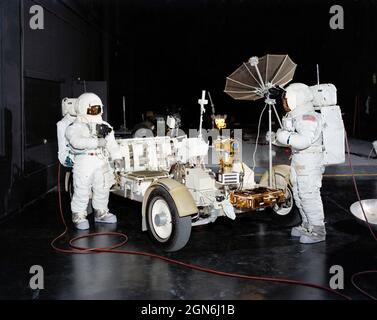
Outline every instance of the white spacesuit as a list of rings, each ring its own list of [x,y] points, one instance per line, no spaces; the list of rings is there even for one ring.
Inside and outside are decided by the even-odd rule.
[[[114,132],[107,122],[102,120],[103,106],[101,99],[96,95],[92,93],[85,93],[78,98],[76,105],[76,110],[77,118],[74,123],[67,128],[66,133],[67,140],[74,155],[73,178],[74,193],[71,201],[72,219],[77,229],[84,230],[89,228],[89,224],[86,218],[87,214],[87,208],[91,191],[92,193],[92,203],[95,213],[95,221],[101,223],[117,223],[116,216],[110,213],[108,208],[109,192],[111,187],[115,182],[113,170],[110,165],[109,157],[118,167],[121,156],[119,148],[114,136]],[[103,134],[100,129],[107,131]]]
[[[296,83],[287,87],[283,103],[285,109],[287,113],[283,120],[283,129],[279,129],[276,134],[276,138],[278,142],[284,145],[290,146],[292,151],[291,172],[291,180],[295,202],[299,210],[302,217],[302,225],[293,228],[291,232],[292,236],[300,237],[300,243],[313,243],[324,241],[326,237],[326,232],[324,222],[324,214],[320,191],[322,183],[322,174],[324,173],[323,158],[322,135],[322,127],[321,116],[315,112],[312,102],[313,96],[307,85]]]

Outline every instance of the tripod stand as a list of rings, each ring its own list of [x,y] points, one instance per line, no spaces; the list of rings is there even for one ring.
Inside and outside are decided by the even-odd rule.
[[[269,124],[269,131],[271,135],[272,129],[272,109],[274,110],[276,117],[278,120],[280,126],[282,129],[282,124],[276,109],[276,100],[274,99],[269,98],[269,94],[267,94],[265,101],[265,106],[268,106]],[[272,156],[272,139],[270,135],[269,144],[269,187],[273,189],[272,169],[273,165]]]

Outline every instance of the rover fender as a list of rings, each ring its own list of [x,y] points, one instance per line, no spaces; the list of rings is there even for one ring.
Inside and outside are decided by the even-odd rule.
[[[167,191],[168,191],[173,200],[177,208],[179,216],[183,217],[195,214],[199,211],[194,200],[190,192],[187,187],[180,183],[172,179],[168,178],[162,178],[151,184],[145,193],[143,198],[142,209],[142,230],[147,231],[146,215],[146,211],[148,199],[152,191],[158,186],[163,187]]]
[[[276,188],[285,190],[288,185],[290,185],[290,166],[288,165],[275,165],[277,166],[273,166],[273,183]],[[260,186],[267,187],[269,182],[269,178],[268,171],[266,171],[262,176],[260,181],[259,184]]]

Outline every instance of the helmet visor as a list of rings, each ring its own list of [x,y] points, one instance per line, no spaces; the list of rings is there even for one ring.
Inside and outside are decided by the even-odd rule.
[[[101,106],[99,105],[94,105],[96,106],[92,106],[88,107],[87,112],[88,115],[97,115],[101,114],[102,110]]]

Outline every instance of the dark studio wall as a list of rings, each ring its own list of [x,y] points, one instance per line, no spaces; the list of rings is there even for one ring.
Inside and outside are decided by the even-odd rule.
[[[1,34],[1,70],[0,74],[1,84],[0,98],[1,103],[0,110],[1,117],[0,132],[1,136],[0,173],[1,180],[0,187],[0,215],[4,216],[6,212],[14,210],[19,206],[17,201],[18,195],[16,190],[20,180],[22,160],[22,150],[21,146],[22,136],[21,129],[22,125],[21,112],[21,59],[20,7],[18,1],[0,1],[1,26],[0,30]]]
[[[56,123],[61,117],[61,99],[66,96],[71,97],[74,92],[84,91],[83,82],[78,80],[105,80],[105,71],[103,61],[105,39],[99,29],[92,26],[101,26],[101,1],[78,1],[64,0],[58,1],[38,0],[2,0],[0,4],[1,38],[1,105],[0,109],[1,113],[0,194],[0,219],[24,206],[56,186],[57,161]],[[41,5],[44,9],[44,30],[33,30],[28,26],[31,16],[29,12],[31,5]]]
[[[316,84],[315,65],[320,64],[321,83],[331,82],[336,85],[348,132],[357,137],[372,140],[376,139],[375,125],[377,118],[377,88],[372,79],[377,70],[377,45],[374,39],[377,32],[377,0],[307,0],[303,1],[293,0],[0,0],[0,8],[0,218],[20,208],[56,185],[56,139],[55,124],[60,116],[60,101],[62,97],[76,95],[85,85],[76,79],[91,81],[107,81],[109,91],[110,121],[117,129],[122,121],[122,96],[126,96],[127,122],[130,127],[141,120],[141,112],[152,109],[162,113],[169,107],[181,107],[185,127],[197,127],[199,115],[198,99],[202,89],[210,90],[219,113],[226,113],[242,126],[254,128],[263,102],[236,102],[223,93],[225,78],[252,55],[260,56],[268,53],[289,54],[298,65],[294,81]],[[329,26],[329,7],[334,4],[342,4],[345,12],[345,30],[332,30]],[[35,3],[45,8],[45,29],[32,31],[29,27],[30,7]],[[365,105],[369,96],[369,110]]]
[[[107,4],[111,9],[111,29],[116,32],[118,40],[112,43],[110,85],[112,105],[121,103],[121,96],[126,95],[129,123],[140,122],[140,113],[132,110],[162,110],[175,104],[183,108],[184,122],[197,126],[199,114],[198,98],[202,89],[210,89],[218,111],[235,116],[245,127],[257,121],[262,102],[255,103],[235,101],[223,93],[226,77],[251,56],[269,53],[287,53],[299,65],[293,81],[316,84],[316,63],[320,65],[320,79],[322,83],[334,83],[338,89],[339,103],[342,107],[348,131],[355,136],[373,140],[377,138],[373,124],[377,119],[377,103],[374,97],[370,115],[365,114],[365,105],[368,95],[376,97],[377,88],[372,82],[372,74],[377,71],[377,50],[375,38],[377,31],[377,2],[373,0],[238,0],[154,0],[108,0]],[[329,9],[334,3],[344,7],[345,30],[332,30],[329,25],[330,16]],[[121,109],[114,108],[112,121],[119,126],[121,117]]]

